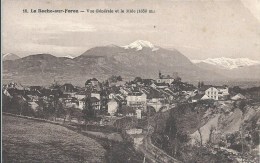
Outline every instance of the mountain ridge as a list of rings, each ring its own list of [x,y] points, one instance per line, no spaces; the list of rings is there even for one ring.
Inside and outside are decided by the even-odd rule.
[[[252,59],[246,58],[233,58],[221,57],[219,58],[210,58],[203,60],[192,60],[192,62],[196,64],[203,63],[204,63],[217,66],[220,68],[225,69],[238,69],[236,68],[251,66],[256,65],[260,65],[260,61],[250,60]]]
[[[12,53],[4,53],[6,54],[2,54],[2,57],[4,61],[7,60],[15,60],[21,58],[17,55]]]
[[[38,54],[29,56],[12,61],[4,61],[3,64],[4,71],[3,72],[3,80],[8,81],[14,81],[18,80],[20,83],[37,84],[45,84],[50,83],[54,80],[74,83],[78,85],[84,84],[87,79],[94,77],[104,80],[113,75],[121,75],[125,80],[129,80],[135,77],[139,76],[143,78],[158,78],[158,72],[161,71],[166,74],[172,75],[173,73],[177,72],[182,79],[187,82],[194,81],[199,81],[232,80],[229,76],[219,71],[213,71],[210,69],[204,68],[192,63],[188,58],[177,50],[170,50],[162,48],[161,47],[155,50],[153,48],[158,46],[148,46],[141,44],[142,48],[140,51],[137,47],[127,48],[120,46],[112,45],[95,47],[87,50],[80,55],[72,59],[64,57],[56,57],[50,54]]]

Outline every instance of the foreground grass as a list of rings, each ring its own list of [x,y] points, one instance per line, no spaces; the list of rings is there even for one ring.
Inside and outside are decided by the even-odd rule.
[[[76,162],[105,162],[105,149],[98,143],[95,140],[74,132],[63,127],[47,123],[38,122],[31,120],[15,117],[3,115],[3,162],[49,162],[47,163],[56,162],[67,162],[71,163]]]

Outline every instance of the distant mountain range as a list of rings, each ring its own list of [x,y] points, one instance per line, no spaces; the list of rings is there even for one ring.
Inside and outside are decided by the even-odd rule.
[[[192,62],[202,69],[206,69],[213,72],[227,76],[232,79],[235,80],[245,80],[243,81],[255,80],[260,81],[260,62],[258,61],[251,60],[247,58],[239,58],[235,59],[227,58],[222,57],[222,58],[209,59],[203,60],[193,60]]]
[[[3,54],[2,58],[3,56],[3,61],[10,60],[15,60],[20,58],[18,55],[10,53],[7,53]]]
[[[247,58],[238,58],[234,59],[230,58],[223,57],[219,58],[209,58],[205,60],[192,60],[192,62],[196,64],[205,63],[207,64],[216,66],[222,69],[235,69],[243,67],[253,66],[256,65],[260,65],[260,61],[257,61],[251,60]]]
[[[224,70],[216,67],[216,66],[204,63],[196,64],[193,63],[186,57],[177,50],[172,50],[164,49],[158,46],[155,46],[147,41],[139,40],[125,46],[110,45],[91,48],[79,56],[77,57],[56,57],[50,54],[37,54],[14,60],[7,60],[3,62],[3,81],[9,81],[13,80],[24,84],[33,85],[47,85],[51,83],[55,80],[57,81],[68,82],[79,85],[83,85],[87,79],[94,77],[103,80],[112,75],[121,75],[126,81],[138,76],[145,78],[157,78],[159,70],[164,74],[172,75],[173,73],[178,72],[179,76],[185,81],[191,82],[204,81],[220,81],[225,80],[225,81],[237,79],[229,76]],[[251,79],[252,73],[247,75],[247,79]],[[239,77],[243,80],[243,74]],[[242,71],[251,71],[246,69]],[[207,64],[204,67],[203,64]]]

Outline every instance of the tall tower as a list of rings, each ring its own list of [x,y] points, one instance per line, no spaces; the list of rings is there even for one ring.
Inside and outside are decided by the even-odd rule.
[[[162,75],[160,69],[159,71],[159,76],[160,80]]]

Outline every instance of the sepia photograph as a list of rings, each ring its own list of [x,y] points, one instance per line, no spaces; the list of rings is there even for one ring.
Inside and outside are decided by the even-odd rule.
[[[1,0],[1,7],[1,115],[2,119],[1,134],[1,162],[6,163],[260,163],[260,0],[97,0]]]

